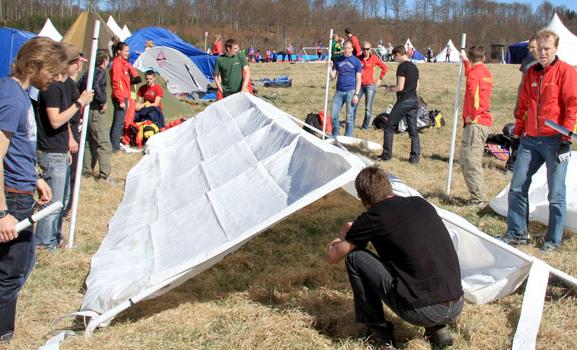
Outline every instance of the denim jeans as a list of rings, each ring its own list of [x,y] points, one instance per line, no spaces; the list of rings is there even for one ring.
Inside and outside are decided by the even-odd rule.
[[[415,158],[418,159],[420,155],[420,143],[417,125],[417,115],[418,105],[416,95],[415,97],[411,97],[401,101],[397,101],[392,110],[388,119],[387,123],[385,123],[384,132],[383,153],[382,157],[389,160],[392,156],[394,128],[398,125],[400,120],[404,117],[406,117],[408,131],[411,141],[411,149],[410,154],[411,158]]]
[[[121,109],[118,101],[114,98],[112,98],[113,105],[114,109],[112,125],[110,131],[110,139],[112,146],[113,153],[120,149],[120,143],[123,136],[125,119],[126,109],[128,105],[128,101],[129,100],[125,99],[125,109]]]
[[[345,136],[353,136],[353,132],[355,123],[354,116],[354,108],[352,103],[355,91],[354,90],[346,91],[340,91],[336,90],[333,99],[332,108],[331,112],[332,130],[332,136],[339,136],[339,116],[341,109],[344,103],[346,106],[346,121]]]
[[[360,93],[358,97],[359,102],[354,108],[354,112],[353,120],[356,120],[356,116],[358,108],[360,101],[364,95],[366,95],[365,102],[365,113],[362,125],[362,129],[368,129],[370,125],[371,118],[372,112],[372,107],[376,88],[375,84],[366,85],[361,87]]]
[[[463,297],[453,302],[415,308],[396,295],[395,287],[397,283],[394,277],[377,256],[367,250],[355,250],[346,256],[346,266],[354,296],[355,312],[357,321],[366,325],[381,325],[386,322],[382,304],[382,300],[402,319],[417,326],[428,327],[439,325],[445,325],[456,319],[463,309],[464,301]]]
[[[533,137],[525,136],[521,138],[509,191],[508,197],[507,236],[516,238],[527,237],[527,230],[529,213],[528,192],[532,181],[532,177],[545,162],[547,172],[549,211],[549,219],[545,243],[558,247],[561,243],[563,233],[566,203],[566,193],[565,180],[569,161],[557,164],[557,154],[561,140],[561,135]]]
[[[35,246],[33,225],[19,232],[18,238],[9,242],[0,243],[0,338],[7,336],[13,332],[15,327],[15,319],[18,294],[28,277],[34,265],[35,259]],[[6,192],[5,195],[8,212],[19,221],[33,214],[34,207],[33,195],[23,194],[17,194]]]
[[[37,151],[38,164],[42,170],[45,180],[52,190],[52,200],[45,207],[57,201],[61,201],[65,209],[68,203],[70,186],[69,173],[68,157],[66,153],[49,153]],[[52,250],[56,248],[62,239],[62,223],[64,210],[59,210],[50,214],[45,218],[37,223],[36,230],[36,239],[39,246]]]

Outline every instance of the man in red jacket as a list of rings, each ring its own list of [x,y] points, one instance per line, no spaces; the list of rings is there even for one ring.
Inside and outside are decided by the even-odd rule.
[[[466,184],[471,196],[471,204],[480,204],[486,201],[483,175],[482,160],[485,142],[492,126],[492,116],[490,112],[492,87],[493,81],[491,73],[483,63],[485,56],[483,46],[472,46],[469,50],[469,58],[463,51],[461,55],[465,68],[465,74],[467,78],[462,117],[464,124],[460,157],[460,162]]]
[[[345,28],[345,34],[348,39],[353,45],[353,54],[354,56],[359,58],[359,60],[362,53],[361,46],[358,37],[352,34],[352,32],[350,28]]]
[[[515,116],[516,120],[512,148],[518,148],[516,161],[510,187],[508,200],[507,237],[503,239],[510,244],[524,244],[528,242],[527,222],[529,206],[528,199],[528,192],[533,174],[545,163],[547,168],[547,174],[549,209],[549,221],[542,251],[546,252],[559,247],[563,236],[566,203],[565,180],[571,149],[571,143],[569,138],[544,125],[546,120],[550,120],[574,132],[577,116],[577,72],[574,67],[562,61],[556,56],[559,40],[558,34],[544,28],[536,34],[538,58],[539,63],[528,69],[519,94]]]
[[[139,75],[133,66],[128,62],[129,52],[129,47],[125,42],[120,42],[116,44],[115,55],[110,70],[112,93],[112,100],[114,108],[113,121],[110,132],[110,138],[112,145],[113,152],[117,152],[120,148],[120,142],[122,137],[126,114],[130,103],[134,103],[131,99],[131,78]]]
[[[382,79],[388,71],[387,67],[381,60],[381,59],[371,53],[372,48],[370,42],[365,41],[362,48],[363,52],[360,59],[362,68],[361,77],[361,89],[358,98],[360,103],[360,101],[364,95],[366,95],[365,104],[365,114],[361,129],[369,129],[372,111],[372,106],[376,88],[381,85],[381,81]],[[380,67],[380,72],[378,80],[375,83],[375,67]],[[353,120],[355,120],[357,111],[359,104],[358,102],[354,107]]]

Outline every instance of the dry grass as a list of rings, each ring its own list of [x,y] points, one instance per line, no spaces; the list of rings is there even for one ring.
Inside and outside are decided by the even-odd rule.
[[[324,260],[324,249],[342,221],[354,219],[363,209],[343,191],[336,191],[274,226],[214,267],[159,298],[138,304],[122,314],[109,326],[86,339],[79,335],[63,343],[63,349],[308,349],[364,349],[369,346],[362,339],[364,331],[354,320],[352,297],[344,267],[327,265]],[[123,181],[114,187],[84,179],[75,249],[51,254],[40,252],[36,268],[21,294],[18,310],[17,334],[9,349],[27,349],[39,347],[56,328],[71,326],[69,319],[54,326],[50,323],[61,315],[77,310],[83,298],[83,284],[90,267],[90,260],[106,231],[108,222],[123,195]],[[429,130],[421,135],[422,159],[418,167],[407,164],[409,144],[407,135],[395,135],[394,159],[386,164],[388,169],[433,202],[463,216],[486,232],[499,235],[505,228],[505,220],[486,209],[462,206],[467,193],[459,167],[455,164],[451,199],[444,196],[451,129],[449,125],[439,131]],[[458,324],[453,331],[456,341],[455,349],[509,349],[522,304],[522,294],[518,293],[487,305],[467,305]],[[288,89],[260,89],[260,95],[270,98],[278,107],[302,119],[309,113],[322,110],[324,94],[324,66],[320,64],[265,64],[253,66],[255,79],[287,74],[293,79],[293,87]],[[548,291],[538,342],[538,349],[577,349],[576,322],[577,302],[573,293],[557,283],[552,283]],[[421,93],[433,108],[441,109],[450,125],[451,121],[457,67],[453,65],[421,65]],[[494,132],[512,119],[511,112],[519,75],[515,66],[491,65],[495,80],[493,111],[496,119]],[[573,275],[577,275],[577,240],[567,234],[559,252],[543,257],[547,262]],[[397,339],[403,349],[429,349],[429,345],[420,337],[422,329],[408,325],[393,317],[397,330]],[[489,196],[495,196],[510,180],[502,174],[503,162],[486,157],[485,169]],[[114,175],[124,180],[128,170],[139,160],[140,155],[117,154],[113,158]],[[380,112],[395,99],[379,90],[373,110]],[[381,143],[381,132],[355,130],[356,135]],[[542,235],[546,229],[542,225],[532,224],[532,233]],[[391,64],[386,83],[393,83],[395,66]],[[526,248],[529,253],[539,256],[537,248],[533,246]]]

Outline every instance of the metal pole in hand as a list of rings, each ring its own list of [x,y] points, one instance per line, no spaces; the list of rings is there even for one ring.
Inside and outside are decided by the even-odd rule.
[[[69,237],[68,248],[72,248],[74,243],[74,237],[78,205],[81,180],[83,156],[84,156],[86,136],[89,122],[89,117],[90,105],[85,105],[83,112],[83,119],[82,128],[79,145],[77,165],[76,169],[74,187],[71,199],[72,201],[72,210]],[[88,76],[86,90],[92,90],[95,67],[96,57],[100,27],[100,20],[95,20],[93,39],[88,72]]]
[[[326,136],[326,126],[328,103],[328,99],[330,84],[330,72],[331,68],[330,64],[331,60],[332,48],[333,28],[330,31],[330,36],[328,50],[327,68],[326,77],[325,98],[324,102],[323,127],[322,131],[323,131],[322,139],[324,140]]]
[[[446,189],[446,195],[450,194],[453,164],[455,148],[456,136],[457,129],[458,123],[458,118],[460,102],[460,93],[462,77],[463,69],[463,63],[461,59],[459,66],[455,97],[454,106],[454,110],[453,123],[451,143],[450,150],[449,165],[447,182]],[[466,42],[466,33],[462,33],[461,50],[465,50]]]

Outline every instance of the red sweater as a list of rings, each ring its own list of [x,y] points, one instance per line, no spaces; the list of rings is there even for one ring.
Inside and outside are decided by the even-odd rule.
[[[464,125],[477,124],[484,125],[490,127],[492,126],[493,119],[490,113],[492,88],[493,82],[492,75],[485,65],[481,62],[472,65],[468,60],[464,60],[465,74],[467,78],[463,109],[463,115]]]
[[[360,57],[362,53],[361,46],[358,38],[354,35],[352,35],[350,39],[351,42],[353,46],[353,55],[359,58],[361,58]]]
[[[119,56],[116,56],[113,60],[111,65],[110,72],[112,91],[112,97],[121,103],[125,99],[130,99],[131,95],[130,83],[131,77],[137,76],[138,74],[135,68],[127,61]]]
[[[361,82],[362,86],[370,85],[375,83],[374,72],[376,66],[380,67],[381,71],[378,79],[382,79],[388,71],[387,66],[375,55],[370,54],[368,58],[362,57],[361,61],[362,69]]]
[[[212,47],[211,51],[213,55],[219,55],[223,54],[223,50],[222,45],[223,45],[222,41],[219,40],[214,42]]]
[[[545,120],[550,120],[570,130],[575,132],[577,115],[577,72],[574,67],[560,60],[556,57],[552,64],[543,68],[542,64],[536,64],[527,70],[518,99],[518,108],[516,112],[515,135],[520,136],[524,133],[528,136],[554,136],[557,132],[544,124]],[[563,136],[568,141],[569,137]]]

